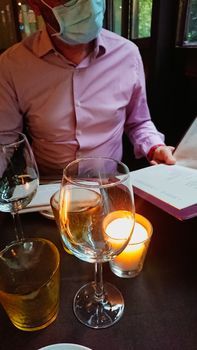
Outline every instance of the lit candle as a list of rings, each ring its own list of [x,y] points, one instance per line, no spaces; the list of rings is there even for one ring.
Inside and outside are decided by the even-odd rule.
[[[110,263],[111,268],[114,273],[121,277],[132,277],[136,275],[141,271],[148,247],[152,233],[152,226],[150,222],[144,217],[138,214],[135,214],[136,220],[133,232],[130,240],[128,244],[121,254],[115,257]]]
[[[126,247],[123,252],[114,259],[115,263],[124,271],[133,270],[137,268],[142,258],[145,248],[145,246],[144,241],[147,240],[148,236],[147,230],[146,230],[144,226],[143,226],[137,222],[135,224],[134,231],[133,233],[130,241]]]
[[[104,227],[104,232],[105,232],[107,236],[107,240],[111,245],[113,249],[119,251],[126,242],[130,236],[133,228],[134,222],[134,218],[132,213],[128,211],[122,210],[118,210],[108,214],[104,221],[103,225]]]

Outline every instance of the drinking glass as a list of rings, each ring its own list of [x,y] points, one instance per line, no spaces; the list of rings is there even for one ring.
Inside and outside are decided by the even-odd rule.
[[[17,132],[0,132],[0,211],[11,213],[14,220],[15,231],[17,240],[23,239],[24,237],[19,215],[19,211],[28,205],[36,193],[39,183],[39,178],[38,171],[32,150],[26,137],[23,133]]]
[[[22,240],[13,242],[7,246],[0,253],[0,301],[3,307],[13,324],[18,328],[25,331],[33,331],[45,328],[55,320],[57,316],[59,308],[59,270],[60,258],[58,249],[53,243],[45,239],[39,238],[29,238]]]
[[[110,158],[100,157],[98,158],[84,158],[78,159],[72,162],[64,169],[60,192],[59,209],[60,232],[63,243],[75,256],[84,261],[95,264],[95,281],[81,287],[74,298],[73,305],[74,312],[79,321],[92,328],[105,328],[110,326],[119,320],[123,313],[124,307],[124,301],[122,296],[118,289],[109,283],[103,283],[102,268],[102,263],[109,261],[122,252],[126,246],[130,239],[134,226],[135,215],[133,191],[127,166],[120,162]]]

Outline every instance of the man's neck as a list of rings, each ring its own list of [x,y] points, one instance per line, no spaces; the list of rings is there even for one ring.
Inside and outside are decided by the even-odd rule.
[[[55,36],[51,36],[51,39],[53,44],[57,51],[61,53],[64,57],[75,64],[78,64],[93,51],[94,47],[94,42],[92,42],[85,44],[71,45],[67,44],[57,37]]]

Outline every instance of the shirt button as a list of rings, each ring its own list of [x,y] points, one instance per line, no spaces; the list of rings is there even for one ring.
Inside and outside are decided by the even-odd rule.
[[[82,131],[81,130],[77,130],[77,135],[81,135],[82,133]]]
[[[80,100],[76,101],[76,106],[80,107],[81,106],[81,102],[79,101]]]

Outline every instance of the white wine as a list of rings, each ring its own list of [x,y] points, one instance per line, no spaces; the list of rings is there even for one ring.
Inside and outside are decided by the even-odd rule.
[[[52,219],[52,215],[55,220],[58,227],[58,229],[60,229],[59,216],[59,200],[60,192],[58,191],[54,193],[50,199],[50,203],[52,211],[51,213],[51,217]],[[70,254],[72,254],[72,253],[65,245],[65,243],[63,246],[65,251]]]
[[[71,250],[77,256],[82,260],[90,262],[109,261],[112,257],[124,244],[124,242],[121,243],[121,247],[113,245],[108,235],[106,235],[104,223],[105,219],[108,215],[106,211],[106,202],[103,206],[102,195],[95,191],[87,189],[82,189],[74,188],[74,189],[66,191],[65,197],[61,204],[60,214],[61,216],[61,225],[60,230],[62,239],[65,246]],[[133,221],[131,221],[131,231],[133,226]],[[131,217],[131,213],[129,211],[127,215]]]
[[[74,189],[70,190],[67,190],[65,197],[64,205],[60,213],[61,217],[64,215],[64,219],[61,218],[61,232],[62,239],[65,245],[72,251],[81,259],[86,261],[95,260],[97,256],[104,248],[105,242],[98,236],[102,236],[101,226],[100,222],[102,221],[103,210],[102,209],[102,203],[100,194],[94,191],[86,189]],[[67,209],[65,212],[65,207]],[[62,225],[63,222],[66,223]]]

